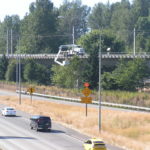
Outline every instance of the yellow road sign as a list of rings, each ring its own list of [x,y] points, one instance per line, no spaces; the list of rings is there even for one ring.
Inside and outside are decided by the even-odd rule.
[[[35,89],[31,87],[32,88],[28,88],[27,92],[29,92],[31,94],[35,92]]]
[[[92,103],[92,97],[81,97],[81,103],[87,103],[85,104]]]
[[[82,92],[84,95],[85,96],[87,97],[88,96],[91,94],[91,90],[87,87],[83,89]]]

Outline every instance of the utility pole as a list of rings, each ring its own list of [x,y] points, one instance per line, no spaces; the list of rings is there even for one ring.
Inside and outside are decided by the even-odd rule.
[[[19,56],[19,104],[21,104],[21,66],[20,53]]]
[[[19,39],[18,45],[19,51],[19,104],[21,104],[21,63],[20,54],[21,56],[20,47],[20,37]]]
[[[134,29],[134,33],[133,37],[134,35],[133,40],[134,38],[133,45],[133,53],[135,56],[135,49],[136,45],[135,34],[135,27]]]
[[[18,76],[18,70],[19,62],[18,55],[17,53],[16,62],[16,89],[18,92],[18,81],[19,83]]]
[[[6,53],[8,56],[9,52],[9,42],[8,44],[9,40],[9,30],[7,28],[7,35],[6,39],[7,37],[6,48]]]
[[[75,35],[74,26],[73,24],[72,33],[73,44],[74,46],[75,40]]]
[[[11,28],[11,54],[13,54],[13,38],[12,34],[13,32]]]

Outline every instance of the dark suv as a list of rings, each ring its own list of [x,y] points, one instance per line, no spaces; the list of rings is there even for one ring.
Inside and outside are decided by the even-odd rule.
[[[30,125],[31,129],[35,129],[36,131],[40,130],[44,130],[49,131],[51,130],[51,121],[50,117],[46,116],[45,116],[35,115],[37,116],[33,116],[30,118],[31,122]]]

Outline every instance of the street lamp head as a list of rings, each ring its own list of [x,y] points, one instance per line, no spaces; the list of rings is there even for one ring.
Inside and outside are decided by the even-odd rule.
[[[111,50],[110,46],[108,49],[107,47],[107,52],[110,52]]]

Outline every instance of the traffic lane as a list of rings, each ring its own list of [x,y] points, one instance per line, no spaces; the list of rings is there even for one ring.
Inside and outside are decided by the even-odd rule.
[[[21,118],[19,113],[19,117],[6,117],[2,116],[0,117],[1,123],[0,122],[1,135],[0,139],[1,145],[2,145],[7,149],[13,148],[13,150],[34,149],[48,149],[48,145],[46,148],[45,144],[44,144],[37,139],[39,138],[30,133],[28,126],[29,121],[25,121],[22,117]],[[50,144],[49,147],[51,146]]]
[[[0,143],[0,144],[6,146],[7,144],[7,148],[10,148],[14,143],[14,150],[21,150],[25,148],[26,149],[34,150],[34,149],[38,150],[42,150],[42,149],[46,150],[52,148],[52,150],[55,149],[60,150],[58,149],[65,150],[83,150],[82,143],[83,145],[83,142],[77,138],[73,137],[66,133],[66,131],[62,131],[60,128],[60,125],[57,126],[57,123],[53,123],[52,121],[52,132],[37,132],[34,130],[30,130],[29,124],[30,122],[29,117],[30,119],[30,115],[25,114],[25,116],[20,116],[22,115],[22,111],[21,114],[17,111],[17,113],[19,117],[8,117],[0,116],[1,124],[0,122],[0,127],[3,132],[1,134],[0,142],[2,142],[5,144]]]
[[[91,138],[78,132],[72,129],[66,127],[60,124],[53,121],[52,124],[52,130],[49,134],[49,132],[37,132],[34,130],[30,130],[30,125],[29,127],[30,121],[31,120],[29,120],[31,116],[30,114],[22,112],[23,111],[17,111],[17,117],[8,117],[0,116],[0,118],[1,118],[6,121],[12,126],[16,125],[18,130],[20,130],[21,127],[21,130],[25,131],[25,133],[29,133],[27,132],[31,133],[27,135],[25,136],[23,133],[22,136],[12,135],[11,136],[13,140],[17,137],[17,139],[28,139],[44,140],[44,144],[47,141],[53,141],[53,144],[58,145],[62,148],[60,149],[70,150],[70,148],[73,150],[75,149],[78,150],[82,149],[83,150],[82,146],[84,141]],[[107,144],[107,148],[111,150],[121,150],[123,149]],[[6,134],[3,139],[5,139],[5,137],[10,137],[10,134]],[[0,107],[2,108],[5,106],[3,105]],[[31,134],[32,132],[32,135],[29,135]],[[41,148],[42,147],[38,146],[39,147]],[[31,145],[33,148],[32,144]],[[12,124],[14,125],[11,125]],[[60,142],[57,142],[58,141]],[[74,142],[75,141],[77,142]],[[58,147],[57,148],[58,150]]]
[[[84,104],[70,102],[62,101],[54,100],[40,97],[34,96],[34,98],[32,99],[37,100],[42,100],[51,101],[59,103],[65,103],[63,104],[73,105],[71,104],[76,105],[82,105],[84,108]],[[124,149],[108,144],[106,144],[108,149],[113,150],[122,150]],[[81,139],[82,143],[89,138],[91,137],[84,136],[84,138],[79,138],[82,137],[83,137],[81,133],[80,135],[74,137],[78,138],[76,139]],[[22,114],[19,116],[23,116],[29,120],[30,116],[29,114],[27,115],[25,115],[26,113],[20,111],[19,113]],[[62,126],[64,131],[63,132],[65,131],[66,135],[69,133],[70,136],[70,132],[68,132],[69,129],[69,131],[72,129],[64,128],[62,125],[61,128]],[[0,93],[5,94],[6,94],[6,96],[8,91],[2,91],[4,90],[0,91]],[[53,132],[57,133],[62,132],[56,129],[55,131],[55,128],[52,132]],[[11,92],[8,94],[17,95],[19,94],[13,93],[15,92]],[[31,98],[27,95],[22,95],[22,97]],[[90,107],[97,107],[94,105],[90,105]],[[59,125],[57,124],[54,126],[56,127]],[[28,127],[28,122],[27,124],[27,129]],[[75,135],[77,134],[73,134],[71,135]],[[53,123],[54,125],[54,122]],[[60,126],[59,127],[60,129]]]
[[[27,149],[36,150],[36,149],[38,150],[42,149],[47,150],[50,148],[51,149],[59,149],[59,150],[61,149],[52,144],[47,142],[47,143],[41,139],[40,140],[32,134],[25,130],[23,130],[11,124],[11,126],[11,128],[6,126],[10,125],[6,120],[3,124],[0,125],[1,131],[2,129],[1,133],[0,144],[7,149],[10,149],[10,148],[11,146],[13,150],[23,150]]]
[[[66,132],[67,135],[68,133],[68,135],[78,139],[82,141],[83,142],[91,138],[91,137],[88,136],[80,133],[79,132],[75,132],[73,129],[67,128],[61,125],[62,124],[59,125],[59,123],[56,124],[58,125],[56,126],[60,126],[59,129],[61,129],[61,130]],[[106,145],[107,149],[108,150],[124,150],[126,149],[120,148],[120,147],[108,144],[104,141]]]
[[[0,89],[0,96],[17,96],[18,94],[14,91],[15,92],[3,89]]]

